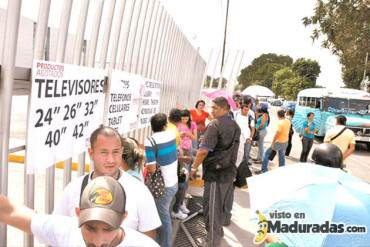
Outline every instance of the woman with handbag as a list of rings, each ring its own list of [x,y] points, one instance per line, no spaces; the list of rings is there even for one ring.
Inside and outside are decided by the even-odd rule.
[[[162,113],[157,113],[151,119],[151,127],[153,131],[153,135],[145,140],[145,149],[147,161],[146,167],[149,172],[146,183],[154,198],[162,224],[161,228],[159,230],[159,244],[163,247],[170,247],[172,240],[172,223],[170,213],[170,205],[178,189],[178,176],[177,178],[178,161],[176,141],[176,137],[175,133],[167,129],[167,116]]]

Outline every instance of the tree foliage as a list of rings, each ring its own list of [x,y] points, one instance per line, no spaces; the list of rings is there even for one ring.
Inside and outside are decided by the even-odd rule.
[[[293,59],[288,56],[285,56],[273,54],[263,54],[252,61],[252,64],[242,70],[238,79],[239,83],[239,87],[237,88],[243,89],[251,85],[259,85],[267,87],[273,90],[276,95],[282,96],[287,99],[295,99],[299,91],[307,88],[316,86],[316,81],[320,73],[320,66],[317,61],[303,58],[299,58],[293,64]]]
[[[368,53],[370,49],[370,9],[369,0],[325,0],[327,1],[318,0],[313,16],[303,18],[303,24],[307,26],[311,25],[315,27],[312,34],[313,41],[320,37],[323,39],[322,46],[331,50],[332,53],[339,56],[342,67],[342,77],[344,82],[347,87],[358,88],[363,78],[363,74],[366,65],[367,77],[370,77],[370,58],[365,66],[365,57],[370,55]]]
[[[295,61],[290,67],[286,67],[278,71],[274,75],[274,79],[272,89],[276,95],[282,96],[286,99],[291,100],[295,100],[298,92],[304,89],[309,88],[316,87],[316,80],[320,72],[320,67],[318,63],[309,59],[300,58]]]
[[[297,75],[302,77],[309,81],[314,82],[315,82],[321,71],[320,66],[317,61],[314,61],[310,59],[300,58],[299,58],[291,65],[292,69]]]
[[[210,86],[211,80],[212,82],[212,77],[208,75],[207,75],[204,82],[204,88],[209,88]]]
[[[285,67],[275,72],[274,76],[274,80],[272,86],[272,90],[276,95],[283,96],[284,94],[284,87],[287,80],[292,78],[296,77],[296,75],[292,70],[290,67]]]
[[[240,75],[238,79],[239,84],[241,84],[241,88],[243,89],[251,85],[258,85],[265,86],[271,89],[273,78],[274,73],[284,67],[292,65],[293,60],[290,56],[279,55],[271,53],[268,54],[263,54],[257,58],[252,61],[252,64],[242,70]]]

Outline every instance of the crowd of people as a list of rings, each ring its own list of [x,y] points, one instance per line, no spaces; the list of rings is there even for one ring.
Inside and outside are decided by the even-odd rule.
[[[135,138],[123,137],[114,129],[103,125],[91,134],[88,152],[94,168],[91,172],[74,180],[66,186],[52,215],[43,215],[26,208],[18,208],[4,196],[0,196],[0,221],[14,226],[28,233],[32,233],[43,243],[54,246],[80,246],[84,244],[88,246],[157,246],[168,247],[172,246],[172,218],[185,220],[190,212],[185,203],[190,179],[196,177],[199,166],[203,167],[204,192],[203,197],[203,215],[206,223],[207,237],[200,245],[209,246],[220,246],[223,235],[223,227],[230,225],[234,193],[234,183],[240,164],[253,162],[262,166],[258,173],[268,172],[269,161],[278,153],[279,166],[285,166],[285,157],[289,155],[292,148],[292,138],[294,134],[292,123],[293,111],[277,110],[276,130],[270,146],[265,150],[265,140],[270,122],[270,115],[267,104],[262,103],[257,105],[251,97],[242,97],[237,103],[238,107],[237,111],[231,111],[227,98],[217,97],[212,102],[210,114],[205,109],[205,101],[199,100],[193,109],[172,109],[169,114],[157,113],[150,120],[152,135],[146,139],[143,146]],[[326,134],[324,141],[336,145],[340,150],[345,160],[354,150],[354,133],[345,127],[346,121],[345,116],[337,116],[337,126]],[[314,113],[308,113],[303,125],[302,142],[301,162],[306,162],[317,130],[314,120]],[[253,144],[258,147],[258,154],[253,160],[250,156],[250,151]]]

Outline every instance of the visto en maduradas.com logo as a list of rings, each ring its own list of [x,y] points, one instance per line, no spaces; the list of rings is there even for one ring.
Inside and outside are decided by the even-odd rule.
[[[254,239],[254,244],[260,244],[264,242],[270,232],[271,234],[278,233],[288,233],[311,234],[319,233],[336,234],[367,234],[367,227],[358,225],[347,225],[343,223],[336,223],[327,221],[320,223],[307,223],[302,221],[306,219],[305,213],[299,212],[292,213],[283,211],[281,212],[275,210],[275,211],[269,213],[270,219],[269,221],[261,212],[257,210],[256,212],[258,216],[258,229]],[[284,220],[289,221],[289,223],[284,223]]]

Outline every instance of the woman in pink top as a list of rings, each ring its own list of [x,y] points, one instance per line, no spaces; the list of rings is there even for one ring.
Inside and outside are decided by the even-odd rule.
[[[190,154],[192,146],[192,141],[197,139],[197,126],[190,118],[190,112],[186,109],[181,112],[181,121],[177,126],[179,133],[180,131],[180,136],[181,140],[180,143],[180,147],[183,151],[185,156],[190,156]]]
[[[172,217],[177,218],[183,220],[188,216],[189,211],[186,207],[184,201],[186,193],[188,186],[188,176],[185,174],[189,174],[191,162],[191,160],[188,162],[183,162],[179,163],[179,177],[178,190],[175,197],[175,202],[173,208]],[[181,113],[181,122],[176,125],[180,134],[180,150],[183,154],[181,155],[191,157],[192,141],[197,139],[197,127],[195,123],[190,120],[190,112],[187,110],[182,110]]]

